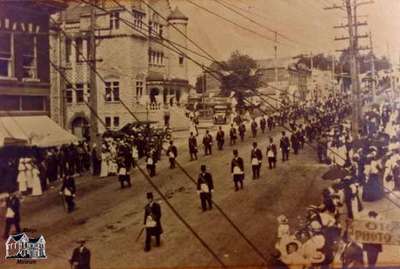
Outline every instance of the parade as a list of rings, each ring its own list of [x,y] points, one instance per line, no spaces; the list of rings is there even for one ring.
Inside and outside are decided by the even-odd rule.
[[[336,28],[349,28],[349,50],[338,50],[341,54],[305,54],[299,52],[296,56],[278,57],[278,39],[286,38],[275,31],[274,58],[254,58],[235,48],[224,60],[216,60],[209,52],[202,56],[212,62],[204,66],[197,57],[205,51],[187,36],[189,17],[169,1],[133,1],[127,4],[116,0],[100,4],[96,1],[84,0],[73,3],[53,0],[46,4],[31,0],[26,7],[0,0],[0,7],[11,14],[0,18],[0,80],[0,89],[9,93],[0,95],[0,213],[5,253],[0,268],[21,268],[27,263],[34,268],[66,268],[83,269],[98,268],[221,267],[245,267],[305,269],[395,267],[400,264],[398,230],[400,195],[400,108],[397,66],[391,58],[360,54],[351,19],[360,3],[343,0],[343,6],[330,7],[348,12],[348,24]],[[185,11],[197,9],[224,20],[231,25],[235,23],[209,9],[208,5],[184,0]],[[20,11],[34,18],[35,8],[42,9],[40,22],[33,20],[31,26],[10,17]],[[217,0],[214,4],[254,23],[232,4]],[[242,25],[242,31],[267,38]],[[17,54],[29,47],[33,43],[32,57],[28,52]],[[194,44],[200,52],[188,49],[188,42]],[[48,96],[40,92],[39,87],[48,87]],[[13,96],[18,98],[18,106],[14,106]],[[121,51],[114,47],[120,41]]]

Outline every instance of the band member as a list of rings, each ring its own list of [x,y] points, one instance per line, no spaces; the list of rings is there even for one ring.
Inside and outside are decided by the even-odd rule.
[[[146,195],[148,200],[148,204],[145,206],[144,223],[146,231],[145,247],[144,249],[146,252],[151,250],[151,237],[154,236],[156,237],[156,245],[160,247],[160,237],[163,232],[161,224],[161,208],[159,204],[154,201],[153,193],[149,192]]]
[[[191,161],[195,159],[196,161],[197,159],[197,150],[198,152],[197,145],[197,140],[195,136],[194,137],[193,132],[191,132],[188,140],[188,144],[190,156],[190,159]]]
[[[197,185],[197,192],[199,193],[202,208],[203,212],[207,210],[207,204],[210,211],[212,208],[212,193],[214,190],[214,188],[212,176],[209,172],[206,171],[206,165],[201,165],[201,172],[198,178]]]
[[[260,122],[260,127],[262,131],[262,133],[265,133],[266,125],[267,124],[266,115],[265,117],[261,117]]]
[[[64,196],[65,201],[67,204],[68,213],[71,213],[75,208],[75,204],[74,200],[76,191],[75,182],[74,178],[71,176],[67,176],[66,178],[65,176],[60,192],[60,194]]]
[[[254,118],[251,123],[251,129],[253,138],[255,138],[257,135],[257,131],[258,125],[255,120]]]
[[[3,237],[6,241],[10,234],[11,226],[14,225],[15,229],[15,234],[19,234],[21,232],[20,223],[20,201],[18,196],[16,192],[11,194],[10,195],[6,200],[6,207],[5,224],[5,228],[3,236]]]
[[[203,142],[205,155],[211,155],[212,153],[212,147],[213,139],[210,133],[209,134],[209,130],[207,130],[205,136],[203,138]]]
[[[235,125],[231,124],[230,133],[229,131],[230,139],[230,144],[231,146],[236,144],[237,134],[237,129],[233,126]]]
[[[289,159],[289,149],[290,145],[289,138],[287,137],[285,132],[283,130],[282,135],[282,136],[280,140],[280,146],[282,154],[282,161],[288,161]]]
[[[257,143],[255,142],[253,142],[253,147],[251,151],[251,160],[253,176],[253,179],[258,179],[260,176],[260,171],[262,160],[262,154],[261,150],[257,147]]]
[[[170,145],[166,153],[169,158],[170,165],[170,169],[174,169],[176,166],[176,160],[175,162],[177,155],[178,157],[178,152],[177,148],[173,143],[173,141],[170,141]]]
[[[266,154],[268,158],[269,168],[269,169],[276,168],[277,154],[277,148],[274,142],[272,137],[270,137],[269,141],[269,145],[267,146],[267,150]]]
[[[220,125],[218,132],[217,131],[216,138],[219,151],[220,150],[224,149],[223,148],[224,143],[225,135],[224,131],[223,131],[221,126]]]
[[[69,261],[73,269],[90,269],[90,265],[91,253],[89,249],[85,246],[86,241],[84,240],[80,240],[76,242],[80,244],[80,246],[74,249],[72,255],[71,259]]]
[[[246,128],[244,122],[241,122],[238,129],[240,138],[242,142],[244,141],[245,131],[246,133]]]
[[[235,191],[237,191],[239,190],[239,186],[240,184],[240,189],[243,189],[244,171],[244,163],[242,158],[238,156],[238,152],[237,150],[233,150],[234,159],[231,161],[231,172],[233,176],[234,185],[235,187]]]

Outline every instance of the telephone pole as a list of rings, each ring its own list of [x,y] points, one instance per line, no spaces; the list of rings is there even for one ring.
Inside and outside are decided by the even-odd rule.
[[[370,53],[371,74],[371,85],[372,101],[374,104],[376,97],[376,84],[375,77],[376,79],[375,70],[375,62],[373,50],[372,36],[371,32],[369,35],[370,47],[371,48]]]
[[[349,40],[349,46],[348,50],[350,61],[351,92],[352,96],[352,134],[353,138],[358,138],[359,134],[360,125],[362,109],[361,104],[361,99],[359,77],[358,54],[359,50],[364,50],[369,48],[365,47],[360,47],[358,41],[361,38],[367,38],[369,35],[358,35],[358,26],[368,25],[366,22],[358,22],[357,17],[357,7],[361,5],[373,3],[370,1],[359,2],[356,0],[348,0],[344,0],[344,5],[342,6],[335,5],[324,9],[340,9],[345,11],[347,16],[347,25],[334,26],[335,29],[342,28],[348,28],[348,37],[343,37],[335,38],[335,41],[344,40]],[[342,52],[346,50],[337,50]]]
[[[89,60],[91,65],[90,72],[90,105],[93,109],[90,113],[90,134],[91,144],[95,143],[98,144],[97,141],[99,137],[97,113],[98,109],[97,100],[97,95],[96,72],[96,39],[95,35],[96,25],[96,15],[95,6],[97,5],[96,0],[90,0],[92,3],[90,10],[90,15],[89,38],[89,42],[88,46],[89,50]]]
[[[278,33],[276,32],[274,32],[274,65],[275,79],[275,83],[276,83],[275,87],[278,87],[278,58],[277,54],[278,46]]]

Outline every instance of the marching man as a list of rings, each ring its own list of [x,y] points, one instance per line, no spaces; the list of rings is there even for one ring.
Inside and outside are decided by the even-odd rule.
[[[216,138],[219,151],[220,150],[224,149],[223,148],[225,136],[224,130],[223,132],[221,125],[216,135]]]
[[[212,208],[212,194],[214,190],[214,188],[212,176],[209,172],[206,171],[206,165],[201,165],[201,172],[199,175],[197,183],[197,191],[200,196],[200,199],[203,212],[207,210],[207,204],[210,211]]]
[[[240,189],[243,189],[244,171],[244,163],[242,158],[238,156],[238,152],[237,150],[233,150],[234,159],[231,161],[231,172],[233,176],[234,185],[235,187],[235,191],[237,191],[239,190],[239,186],[240,184]]]
[[[66,177],[65,177],[60,191],[60,195],[63,195],[66,203],[67,203],[67,212],[70,213],[75,210],[75,203],[74,201],[76,189],[75,185],[75,181],[73,177],[72,176],[68,176]]]
[[[205,155],[211,155],[212,153],[212,146],[213,140],[212,136],[209,132],[209,130],[207,130],[205,136],[203,138],[203,142]]]
[[[159,204],[154,201],[153,193],[149,191],[146,195],[146,196],[148,200],[148,204],[145,206],[144,223],[146,231],[145,247],[144,251],[146,252],[150,251],[151,247],[151,237],[154,236],[156,237],[156,246],[160,246],[160,237],[163,232],[160,219],[161,219],[161,208]]]
[[[273,141],[273,139],[274,138],[270,137],[270,142],[268,146],[267,145],[267,150],[266,154],[268,159],[269,169],[276,168],[277,154],[277,148]]]
[[[258,179],[260,176],[260,172],[262,160],[262,154],[261,150],[257,147],[257,142],[253,142],[253,147],[251,151],[251,160],[253,175],[253,179]]]
[[[170,145],[167,151],[167,155],[169,158],[170,165],[170,169],[174,169],[176,165],[175,161],[177,156],[178,156],[178,151],[176,146],[174,144],[173,146],[173,141],[170,141]]]
[[[231,124],[230,133],[229,131],[230,139],[230,144],[231,146],[236,144],[237,134],[237,130],[234,126],[234,124]]]
[[[197,160],[197,150],[198,152],[197,145],[197,141],[196,136],[193,135],[193,132],[191,132],[188,140],[188,144],[190,156],[190,160],[193,161],[194,159]]]

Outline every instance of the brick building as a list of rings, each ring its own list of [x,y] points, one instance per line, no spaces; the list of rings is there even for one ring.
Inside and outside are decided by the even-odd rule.
[[[106,11],[96,9],[96,63],[98,73],[104,78],[105,82],[97,77],[98,106],[97,111],[109,129],[117,129],[134,120],[120,102],[121,99],[140,119],[152,118],[161,121],[167,106],[171,114],[171,125],[183,114],[179,106],[182,98],[188,92],[188,73],[187,60],[184,56],[169,50],[159,44],[160,38],[168,39],[184,48],[188,45],[185,38],[175,29],[177,28],[186,34],[188,18],[180,12],[178,8],[173,10],[168,0],[158,0],[146,1],[169,21],[164,20],[147,7],[140,0],[120,1],[128,10],[123,9],[111,1],[103,1],[101,5]],[[90,6],[75,3],[70,5],[68,9],[57,16],[58,25],[66,32],[67,36],[59,31],[54,33],[52,42],[55,48],[52,52],[51,57],[65,68],[65,74],[72,85],[64,81],[56,72],[52,73],[53,86],[52,91],[52,118],[70,130],[78,136],[83,137],[87,136],[89,127],[90,111],[83,101],[89,101],[90,93],[90,69],[88,63],[84,61],[89,52],[87,33],[90,23]],[[126,20],[130,22],[133,29],[126,25],[122,20]],[[104,132],[106,128],[99,124],[100,133]],[[73,86],[79,91],[74,91]]]
[[[17,116],[50,115],[50,99],[49,44],[49,16],[54,13],[66,7],[61,1],[10,1],[0,0],[0,116]]]

